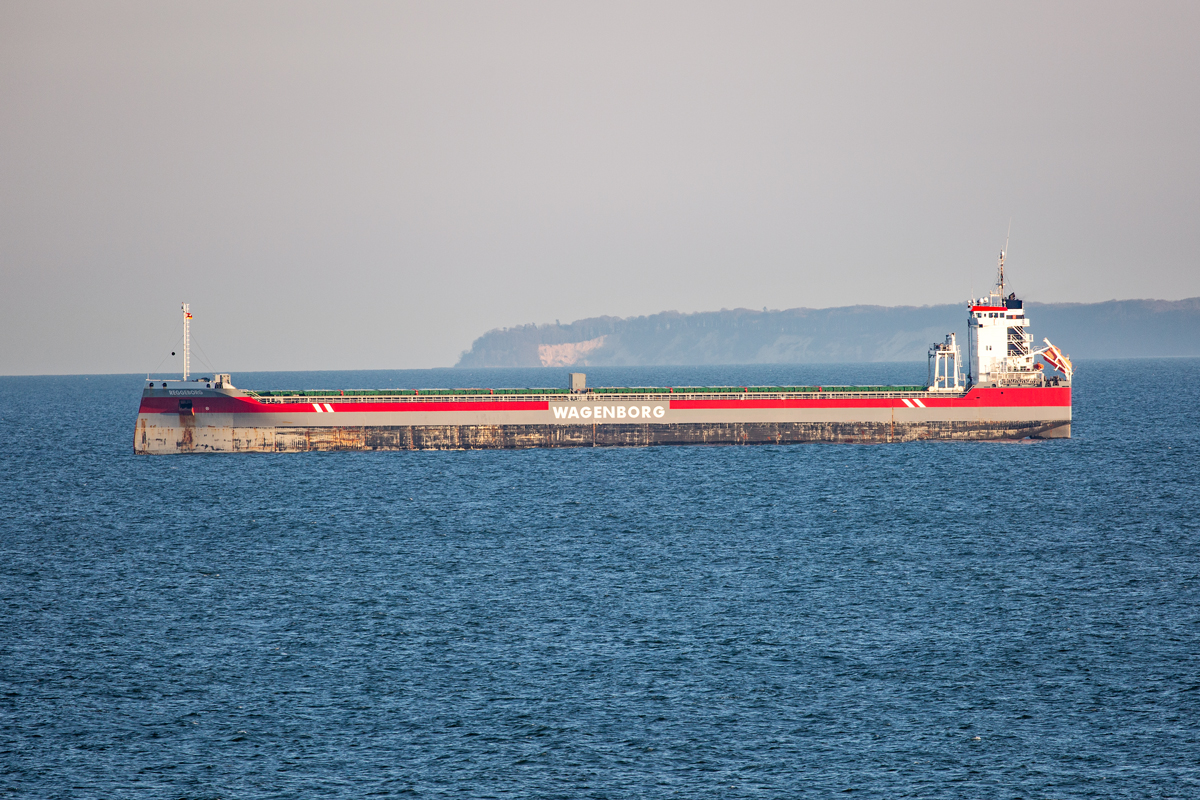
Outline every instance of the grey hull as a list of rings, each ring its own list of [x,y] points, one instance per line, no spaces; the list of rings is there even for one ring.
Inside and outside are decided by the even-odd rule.
[[[173,425],[138,426],[134,449],[139,453],[156,454],[212,452],[301,452],[305,451],[501,449],[614,446],[787,444],[811,442],[850,443],[884,443],[923,440],[991,440],[1070,437],[1070,424],[1059,419],[988,421],[955,420],[914,423],[886,422],[776,422],[554,425],[550,424],[347,426],[229,427],[192,424],[192,417]]]

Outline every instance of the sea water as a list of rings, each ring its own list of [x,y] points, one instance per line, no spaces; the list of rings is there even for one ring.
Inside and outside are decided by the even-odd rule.
[[[17,798],[592,797],[1193,797],[1200,795],[1200,359],[1080,362],[1071,439],[1033,442],[169,456],[132,455],[140,376],[0,378],[0,793]],[[921,382],[924,364],[849,366],[589,369],[591,384],[675,385]],[[566,370],[433,371],[235,375],[234,383],[256,389],[565,385]]]

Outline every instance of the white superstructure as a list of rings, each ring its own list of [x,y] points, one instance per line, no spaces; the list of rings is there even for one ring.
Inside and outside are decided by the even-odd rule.
[[[1044,364],[1036,363],[1036,356],[1049,352],[1060,355],[1055,347],[1046,340],[1047,347],[1035,351],[1031,334],[1027,332],[1031,322],[1026,316],[1022,301],[1013,293],[1005,294],[1006,287],[1004,270],[1005,252],[1001,251],[999,259],[997,282],[988,295],[971,301],[968,325],[968,347],[970,360],[968,382],[972,386],[1045,386]],[[1071,377],[1070,360],[1063,356],[1044,359],[1064,375],[1068,382]]]

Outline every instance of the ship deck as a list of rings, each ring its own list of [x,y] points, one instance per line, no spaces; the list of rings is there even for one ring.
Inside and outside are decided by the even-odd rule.
[[[865,398],[960,397],[966,394],[965,386],[961,391],[930,391],[928,387],[915,385],[889,386],[816,386],[674,387],[594,387],[580,393],[557,388],[508,388],[336,390],[240,390],[247,396],[266,404],[320,401],[345,403],[364,402],[400,402],[443,401],[448,398],[478,401],[549,400],[555,398],[588,397],[597,400],[642,401],[672,399],[818,399]]]

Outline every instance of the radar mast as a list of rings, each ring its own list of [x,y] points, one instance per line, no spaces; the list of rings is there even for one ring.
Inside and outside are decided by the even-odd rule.
[[[1000,252],[998,263],[998,272],[995,293],[1002,299],[1006,298],[1005,291],[1006,285],[1004,269],[1006,255],[1009,248],[1009,242],[1011,234],[1011,222],[1009,232],[1006,236],[1005,246]]]

